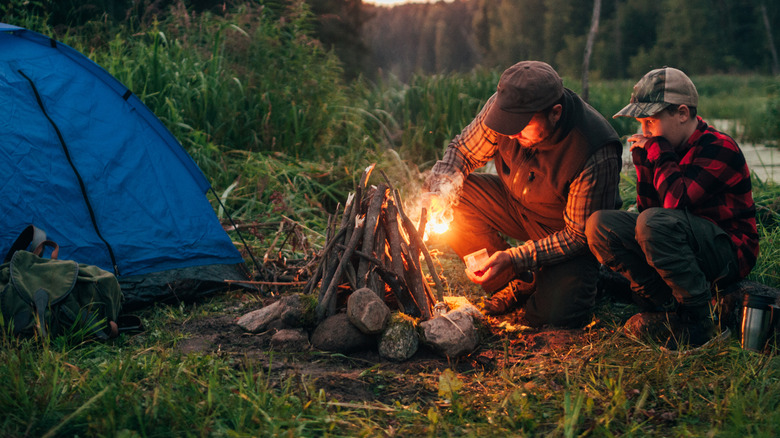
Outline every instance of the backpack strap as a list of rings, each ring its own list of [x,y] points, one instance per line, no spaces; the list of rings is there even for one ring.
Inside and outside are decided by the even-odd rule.
[[[53,241],[49,240],[42,240],[31,252],[37,256],[42,257],[46,246],[53,248],[50,258],[53,260],[58,260],[58,255],[59,247],[57,243]]]
[[[30,250],[39,246],[44,241],[46,241],[46,233],[33,225],[28,225],[19,235],[11,246],[4,259],[4,263],[10,262],[14,253],[19,250]]]

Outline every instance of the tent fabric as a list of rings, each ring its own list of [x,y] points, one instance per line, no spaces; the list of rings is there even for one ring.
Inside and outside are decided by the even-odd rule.
[[[200,169],[170,132],[140,100],[105,70],[71,47],[29,30],[0,23],[0,198],[0,254],[4,254],[25,227],[33,223],[60,245],[59,257],[98,266],[120,276],[136,276],[197,266],[243,264],[242,257],[220,224],[205,194],[211,187]]]

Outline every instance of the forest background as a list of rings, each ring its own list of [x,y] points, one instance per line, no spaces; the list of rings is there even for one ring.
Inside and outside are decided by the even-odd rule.
[[[471,71],[475,67],[504,68],[522,59],[539,59],[550,63],[564,76],[581,77],[584,50],[593,19],[594,2],[574,0],[455,0],[448,2],[402,4],[393,7],[377,6],[357,0],[305,0],[315,17],[313,35],[328,49],[333,49],[341,60],[347,79],[362,75],[372,80],[391,73],[406,82],[415,73],[427,74]],[[722,73],[780,74],[777,51],[779,45],[780,3],[761,0],[602,0],[600,4],[598,28],[593,45],[590,75],[593,79],[638,78],[653,66],[664,65],[676,66],[691,75]],[[222,13],[247,2],[230,0],[44,0],[12,1],[5,8],[6,15],[23,8],[30,12],[47,13],[49,25],[73,28],[96,19],[139,26],[166,14],[169,6],[181,4],[192,12]],[[257,2],[273,8],[302,1],[274,0]]]

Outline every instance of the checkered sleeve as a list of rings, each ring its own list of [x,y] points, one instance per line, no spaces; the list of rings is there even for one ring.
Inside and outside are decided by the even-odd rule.
[[[539,240],[526,242],[520,246],[509,249],[517,273],[535,269],[542,266],[559,263],[588,251],[584,230],[586,221],[591,214],[598,210],[615,208],[621,165],[620,152],[615,148],[607,146],[600,149],[591,156],[576,179],[571,183],[564,215],[565,227],[561,230]]]
[[[453,138],[443,156],[433,167],[428,185],[429,191],[436,191],[437,179],[445,180],[451,179],[460,172],[464,180],[472,171],[483,166],[492,159],[496,152],[499,134],[487,127],[484,123],[485,115],[496,99],[494,94],[487,102],[472,122],[458,135]]]
[[[712,141],[699,146],[699,152],[683,172],[680,165],[679,160],[666,140],[662,138],[658,138],[647,145],[649,161],[653,170],[653,185],[657,190],[662,207],[673,209],[683,209],[704,204],[724,187],[728,187],[737,184],[742,178],[739,167],[732,165],[737,162],[740,166],[745,162],[734,148],[725,147]],[[714,191],[714,186],[721,186]]]

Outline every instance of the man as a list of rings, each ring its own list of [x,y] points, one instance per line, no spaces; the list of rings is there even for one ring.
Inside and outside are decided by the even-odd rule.
[[[525,325],[536,327],[547,324],[559,326],[578,326],[590,321],[595,300],[598,263],[588,250],[584,230],[586,220],[594,210],[619,206],[618,187],[622,146],[615,131],[603,117],[573,92],[563,87],[562,80],[550,65],[536,61],[522,61],[503,71],[495,94],[490,98],[476,117],[449,145],[442,159],[433,166],[425,188],[435,195],[446,197],[446,187],[454,182],[459,193],[449,231],[440,236],[462,258],[485,247],[491,257],[474,272],[467,270],[470,279],[494,295],[483,304],[485,312],[496,316],[524,303],[522,318]],[[493,158],[497,175],[472,172],[488,163]],[[501,234],[525,242],[512,248]]]
[[[680,70],[666,67],[650,71],[634,87],[629,104],[613,117],[635,117],[641,124],[642,134],[630,137],[632,158],[637,172],[637,212],[603,211],[595,213],[587,222],[586,234],[590,248],[599,261],[628,279],[637,302],[647,311],[633,316],[624,327],[625,333],[633,338],[648,337],[672,349],[688,344],[693,347],[701,346],[719,335],[709,307],[712,286],[722,286],[746,276],[755,264],[758,252],[758,238],[749,170],[741,150],[733,139],[709,126],[697,115],[698,93],[692,81]]]

